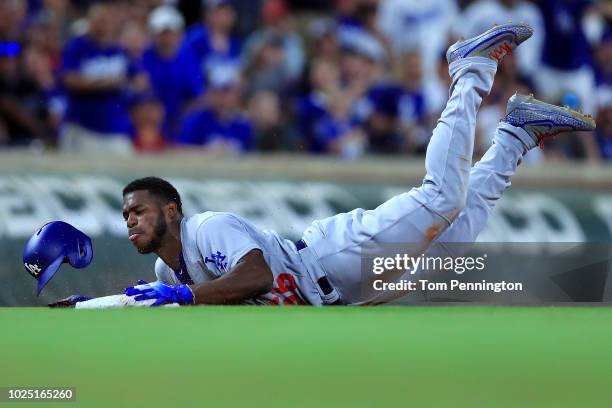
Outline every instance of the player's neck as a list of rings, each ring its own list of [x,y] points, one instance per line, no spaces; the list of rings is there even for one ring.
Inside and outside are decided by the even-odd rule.
[[[180,233],[180,227],[181,223],[179,218],[178,222],[169,225],[168,230],[163,239],[162,244],[156,253],[164,262],[167,265],[174,270],[180,270],[180,256],[182,248]]]

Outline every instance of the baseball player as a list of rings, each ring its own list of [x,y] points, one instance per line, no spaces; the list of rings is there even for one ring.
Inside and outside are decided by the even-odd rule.
[[[127,288],[125,294],[139,300],[155,300],[154,305],[171,303],[190,304],[307,304],[315,305],[362,304],[372,301],[361,289],[361,251],[364,245],[411,243],[417,257],[420,253],[445,252],[444,242],[473,242],[483,227],[496,201],[510,185],[510,179],[526,152],[561,132],[594,129],[594,121],[581,113],[541,102],[530,96],[514,95],[508,102],[506,115],[497,129],[492,146],[475,166],[471,168],[476,114],[482,100],[490,91],[498,64],[520,44],[532,35],[531,27],[523,24],[506,24],[492,28],[479,36],[453,44],[446,53],[452,80],[449,99],[428,145],[425,167],[426,175],[421,186],[394,197],[373,210],[358,209],[313,222],[296,243],[282,238],[272,231],[260,230],[242,217],[225,212],[207,212],[189,217],[183,217],[180,196],[174,187],[164,180],[153,177],[134,180],[123,189],[123,216],[127,223],[129,239],[140,253],[154,253],[158,255],[155,267],[156,281]]]

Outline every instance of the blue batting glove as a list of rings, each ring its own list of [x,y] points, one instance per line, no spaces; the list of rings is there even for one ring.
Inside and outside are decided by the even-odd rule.
[[[150,306],[158,306],[170,303],[176,303],[184,305],[194,303],[194,296],[189,286],[184,284],[178,285],[170,285],[162,281],[156,281],[151,283],[147,283],[143,281],[139,281],[139,285],[126,288],[124,292],[127,296],[133,296],[136,301],[148,300],[155,299],[155,302]]]

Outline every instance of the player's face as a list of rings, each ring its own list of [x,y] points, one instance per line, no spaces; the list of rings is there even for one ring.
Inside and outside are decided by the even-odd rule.
[[[163,210],[157,200],[150,195],[148,191],[135,191],[124,196],[123,209],[123,216],[126,221],[128,229],[128,238],[140,253],[145,254],[153,252],[160,248],[164,236],[167,230],[167,224]]]

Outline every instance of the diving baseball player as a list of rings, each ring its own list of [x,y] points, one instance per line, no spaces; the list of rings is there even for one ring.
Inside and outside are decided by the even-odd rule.
[[[476,114],[482,100],[490,91],[498,64],[520,44],[531,36],[532,28],[521,23],[497,26],[474,38],[458,42],[449,48],[447,55],[452,82],[449,99],[428,145],[425,167],[426,175],[421,186],[394,197],[373,210],[358,209],[313,222],[296,243],[282,238],[272,231],[260,230],[240,216],[221,212],[207,212],[189,217],[183,217],[180,196],[174,187],[164,180],[152,177],[135,180],[126,186],[123,192],[123,216],[127,223],[129,239],[140,253],[154,253],[158,255],[155,267],[156,281],[127,288],[125,294],[139,300],[155,300],[155,305],[171,303],[188,304],[302,304],[318,305],[341,304],[363,304],[370,301],[361,289],[361,250],[365,244],[392,244],[411,243],[417,253],[445,252],[444,242],[474,242],[496,202],[510,185],[510,179],[526,152],[561,132],[594,129],[595,123],[591,118],[578,112],[540,102],[529,96],[514,95],[508,102],[506,115],[497,129],[492,146],[475,166],[471,168]]]

